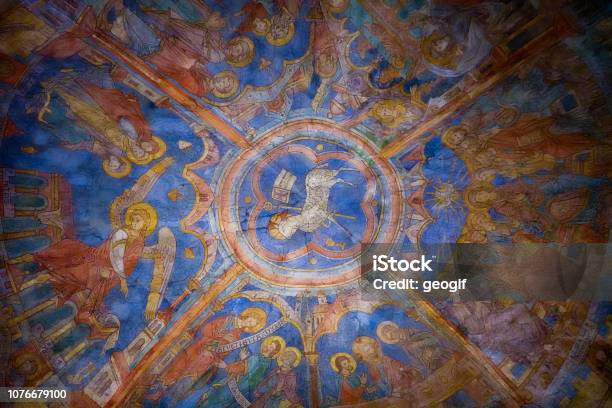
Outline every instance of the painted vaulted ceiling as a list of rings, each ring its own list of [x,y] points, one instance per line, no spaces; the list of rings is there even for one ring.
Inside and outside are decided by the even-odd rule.
[[[56,406],[229,407],[422,407],[471,407],[494,406],[593,407],[611,404],[612,304],[601,299],[522,299],[514,292],[535,287],[539,264],[584,264],[584,255],[608,244],[611,200],[611,6],[607,1],[550,0],[175,0],[10,0],[0,2],[0,173],[1,179],[0,362],[3,384],[14,387],[57,387],[70,390],[70,399]],[[390,244],[401,255],[448,256],[448,245],[502,248],[484,269],[498,271],[505,279],[501,297],[473,302],[451,296],[431,298],[414,291],[369,293],[364,288],[360,265],[368,243]],[[569,244],[564,259],[544,256],[540,249]],[[555,281],[565,290],[574,283],[562,277]],[[599,272],[610,274],[608,258]]]

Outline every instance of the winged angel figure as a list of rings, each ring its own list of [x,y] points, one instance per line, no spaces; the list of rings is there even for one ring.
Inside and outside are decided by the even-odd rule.
[[[157,245],[144,246],[144,238],[155,231],[157,223],[157,211],[151,206],[143,201],[163,173],[173,162],[173,158],[166,158],[155,165],[139,178],[134,185],[113,201],[110,208],[110,219],[113,231],[109,238],[95,248],[76,240],[65,239],[34,255],[35,260],[45,268],[50,276],[50,282],[58,293],[60,304],[69,301],[75,304],[77,308],[76,322],[88,324],[91,328],[90,338],[106,339],[105,349],[113,347],[118,337],[120,324],[118,318],[106,310],[103,304],[104,299],[110,290],[119,285],[124,297],[128,295],[127,279],[141,258],[154,260],[154,269],[145,311],[145,316],[149,321],[155,317],[174,264],[176,248],[176,240],[171,230],[166,227],[159,228]]]

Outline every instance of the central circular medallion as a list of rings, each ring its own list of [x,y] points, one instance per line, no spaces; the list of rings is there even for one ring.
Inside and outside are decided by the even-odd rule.
[[[391,243],[398,233],[401,208],[400,190],[394,171],[387,162],[378,159],[373,148],[353,133],[327,121],[309,119],[290,122],[274,129],[265,134],[252,149],[241,154],[229,168],[224,177],[221,191],[220,220],[225,240],[243,265],[260,279],[275,285],[298,287],[319,287],[343,284],[356,279],[360,272],[360,256],[364,243]]]

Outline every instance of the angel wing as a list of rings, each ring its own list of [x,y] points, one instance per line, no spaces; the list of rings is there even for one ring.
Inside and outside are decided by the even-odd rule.
[[[170,229],[166,227],[162,227],[159,231],[157,244],[145,247],[143,253],[143,258],[154,259],[154,264],[153,277],[151,281],[149,293],[145,310],[145,318],[150,321],[155,317],[172,271],[176,254],[176,240],[174,235]]]
[[[154,165],[136,181],[132,187],[126,190],[119,196],[112,201],[110,208],[110,219],[113,230],[121,227],[124,212],[132,204],[143,201],[160,177],[174,161],[172,157],[167,157]]]

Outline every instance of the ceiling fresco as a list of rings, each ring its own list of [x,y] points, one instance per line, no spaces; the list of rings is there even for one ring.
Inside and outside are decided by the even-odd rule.
[[[0,378],[5,386],[68,389],[71,398],[49,406],[84,407],[602,407],[612,404],[612,300],[526,300],[510,295],[484,301],[424,297],[409,290],[393,296],[364,293],[361,275],[365,248],[371,243],[388,244],[404,255],[426,252],[444,258],[446,245],[586,245],[607,250],[612,203],[611,6],[607,1],[542,0],[174,0],[0,0],[0,173],[2,190],[0,234]],[[535,286],[501,257],[490,268],[503,271],[507,285]],[[550,261],[546,256],[523,260],[527,269]],[[579,265],[581,254],[568,250],[568,259]],[[606,256],[602,270],[609,281],[610,261]]]

